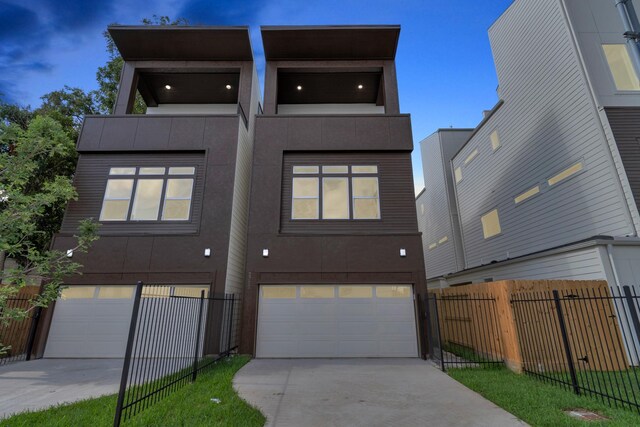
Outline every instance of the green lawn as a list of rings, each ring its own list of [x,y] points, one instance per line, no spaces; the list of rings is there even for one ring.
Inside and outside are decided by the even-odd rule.
[[[534,378],[524,375],[517,375],[503,368],[497,369],[451,369],[447,371],[449,375],[460,382],[534,427],[579,426],[593,425],[612,426],[635,426],[640,425],[640,416],[637,412],[627,409],[612,408],[594,398],[585,396],[579,396],[559,386],[548,384]],[[611,419],[607,421],[597,422],[587,422],[571,418],[563,412],[564,409],[583,408],[592,410]]]
[[[196,382],[188,384],[121,424],[125,426],[238,426],[246,427],[263,426],[265,422],[264,416],[256,409],[250,406],[235,393],[232,386],[232,379],[236,372],[250,360],[246,357],[238,356],[224,359],[199,374]],[[110,395],[99,398],[86,400],[41,411],[19,414],[0,422],[1,427],[36,426],[71,426],[78,427],[89,426],[93,427],[112,426],[117,395]],[[211,402],[212,397],[222,400],[219,404]]]

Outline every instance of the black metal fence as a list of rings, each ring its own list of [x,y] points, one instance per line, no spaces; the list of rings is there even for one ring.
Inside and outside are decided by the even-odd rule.
[[[236,323],[239,301],[233,294],[217,297],[207,295],[207,291],[198,289],[194,296],[194,289],[167,285],[145,285],[138,283],[136,290],[133,310],[114,422],[114,426],[119,426],[121,422],[138,413],[185,384],[196,380],[198,373],[234,351],[237,347]]]
[[[634,288],[624,286],[622,290],[617,288],[581,289],[566,291],[545,291],[514,295],[511,300],[516,322],[524,372],[544,381],[565,387],[577,394],[591,395],[612,406],[631,408],[640,412],[640,369],[639,365],[640,345],[639,297]]]
[[[427,320],[428,340],[431,358],[437,362],[443,371],[452,367],[478,367],[499,366],[503,365],[503,353],[498,324],[496,302],[494,298],[472,293],[453,295],[445,295],[429,293],[425,304]]]
[[[0,323],[0,349],[8,347],[4,352],[0,352],[0,365],[15,361],[24,360],[30,360],[34,342],[36,330],[41,311],[41,307],[36,307],[31,310],[26,318],[19,320],[9,320],[5,323]],[[5,310],[15,310],[13,309],[26,310],[32,306],[31,298],[25,297],[7,298]],[[2,316],[2,308],[0,308],[0,319]]]

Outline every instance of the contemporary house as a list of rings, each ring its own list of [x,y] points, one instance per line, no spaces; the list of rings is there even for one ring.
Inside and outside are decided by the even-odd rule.
[[[80,219],[92,217],[100,222],[100,238],[86,255],[68,253],[83,265],[82,275],[70,278],[45,327],[44,357],[123,357],[131,315],[134,285],[139,280],[155,284],[167,284],[166,292],[178,295],[199,295],[202,288],[212,294],[241,293],[243,289],[249,188],[255,116],[259,109],[260,93],[247,27],[236,27],[110,26],[109,32],[125,62],[113,115],[86,117],[77,144],[79,156],[74,182],[78,192],[78,200],[69,204],[60,233],[54,237],[53,248],[66,250],[75,246],[73,235]],[[145,101],[147,114],[131,114],[137,93]]]
[[[419,342],[415,295],[426,292],[423,254],[414,206],[411,155],[413,148],[410,115],[400,113],[394,61],[400,30],[398,26],[323,27],[262,27],[266,63],[264,112],[247,27],[151,27],[111,26],[108,30],[125,62],[113,115],[86,117],[77,146],[79,157],[75,180],[79,198],[68,205],[61,231],[52,245],[64,251],[75,246],[74,234],[81,219],[92,217],[100,222],[100,238],[87,255],[67,253],[83,265],[82,275],[71,278],[44,325],[40,351],[46,357],[123,357],[137,281],[164,286],[163,295],[185,296],[235,294],[243,303],[236,311],[241,352],[263,357],[394,357],[417,357],[426,350]],[[137,95],[146,103],[146,114],[133,114]],[[207,340],[205,352],[216,353],[216,342]]]
[[[262,34],[266,63],[264,113],[256,118],[247,254],[247,285],[244,291],[241,352],[263,357],[415,357],[426,349],[419,347],[414,296],[425,291],[423,256],[415,211],[410,153],[413,149],[410,116],[400,112],[394,59],[400,30],[398,26],[360,26],[356,27],[262,27]]]
[[[488,30],[499,82],[497,103],[474,130],[441,130],[421,142],[426,190],[415,200],[423,234],[429,287],[437,287],[503,279],[607,279],[611,285],[638,284],[640,277],[640,213],[640,177],[637,165],[640,155],[640,63],[634,63],[635,51],[632,32],[621,18],[620,10],[632,18],[640,6],[637,0],[627,2],[627,10],[612,1],[588,0],[516,0]]]

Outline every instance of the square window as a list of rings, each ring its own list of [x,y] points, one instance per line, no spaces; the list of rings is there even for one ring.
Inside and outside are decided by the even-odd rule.
[[[617,90],[624,91],[636,91],[640,90],[640,82],[636,71],[630,57],[629,53],[625,44],[604,44],[602,47]]]
[[[263,286],[262,289],[262,297],[265,299],[296,299],[296,286]]]
[[[107,184],[100,217],[100,221],[125,221],[127,218],[133,185],[134,179],[111,179],[107,181]]]
[[[61,300],[78,299],[87,299],[94,298],[96,287],[94,286],[70,286],[63,289],[61,293]]]
[[[319,215],[319,178],[294,178],[292,191],[293,195],[292,206],[292,219],[318,219]]]
[[[376,298],[409,298],[411,295],[411,286],[404,285],[400,286],[396,285],[389,286],[376,286]]]
[[[501,228],[497,209],[494,209],[481,217],[481,221],[483,230],[483,234],[485,239],[492,237],[501,233]]]
[[[362,286],[359,285],[355,286],[339,286],[339,298],[372,298],[373,294],[371,286]]]
[[[334,286],[301,286],[300,289],[300,297],[306,299],[327,299],[335,297],[335,293]]]
[[[132,299],[134,291],[134,287],[130,286],[100,286],[98,290],[98,299]]]

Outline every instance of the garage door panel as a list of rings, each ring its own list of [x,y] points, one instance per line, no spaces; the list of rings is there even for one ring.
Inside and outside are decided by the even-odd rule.
[[[394,297],[394,293],[387,292],[384,297],[376,298],[375,285],[366,285],[359,289],[357,285],[341,286],[331,285],[332,292],[319,289],[319,285],[307,286],[314,289],[303,291],[304,285],[294,287],[295,291],[288,289],[287,294],[296,298],[263,298],[264,292],[268,285],[261,288],[258,310],[257,357],[417,357],[417,343],[413,297]],[[278,295],[278,291],[267,290],[267,295]],[[326,296],[333,295],[333,299]]]

